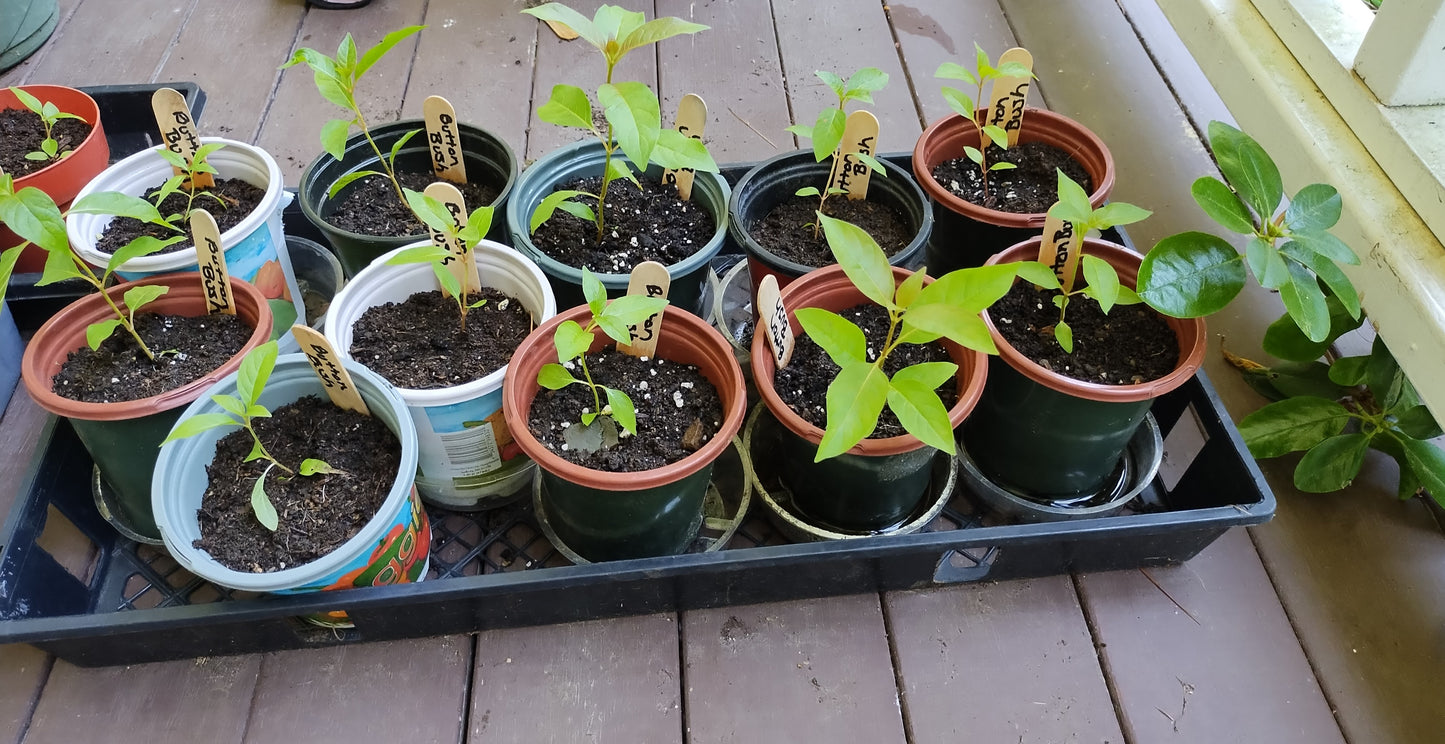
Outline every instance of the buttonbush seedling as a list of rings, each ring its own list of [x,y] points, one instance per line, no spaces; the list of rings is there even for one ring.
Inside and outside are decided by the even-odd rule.
[[[9,91],[14,94],[21,104],[41,118],[44,127],[45,135],[38,150],[26,154],[25,159],[35,161],[52,161],[61,159],[71,154],[71,150],[60,151],[57,140],[53,136],[52,131],[58,120],[73,119],[83,121],[82,117],[60,111],[57,105],[50,101],[42,102],[31,94],[17,87],[10,87]]]
[[[472,251],[490,229],[495,209],[490,206],[479,207],[470,214],[464,227],[458,229],[450,212],[442,202],[425,194],[408,189],[403,189],[409,208],[429,227],[445,234],[449,242],[460,238],[468,251]],[[440,284],[443,293],[454,301],[459,313],[461,330],[465,334],[468,311],[485,305],[485,299],[469,303],[460,282],[448,267],[452,262],[462,260],[443,247],[432,244],[405,249],[387,261],[388,266],[415,263],[429,263]]]
[[[873,105],[872,94],[886,87],[890,75],[874,67],[864,67],[845,80],[832,72],[820,70],[814,73],[838,98],[838,105],[821,110],[813,126],[793,125],[786,130],[812,142],[815,159],[818,163],[838,156],[838,150],[845,132],[847,115],[846,106],[850,101]],[[822,211],[829,196],[846,193],[844,189],[833,187],[825,182],[824,188],[804,187],[794,193],[801,197],[815,196],[820,199],[817,211]],[[887,176],[882,164],[869,154],[858,152],[852,155],[877,173]],[[812,223],[815,239],[822,227],[816,223]]]
[[[606,71],[605,82],[597,89],[597,100],[603,108],[606,132],[597,129],[588,93],[575,85],[556,84],[548,101],[537,109],[538,117],[551,124],[588,131],[600,142],[605,152],[603,179],[598,195],[569,189],[556,191],[544,198],[530,217],[529,232],[533,233],[559,209],[596,225],[599,244],[605,235],[605,216],[602,209],[611,182],[621,177],[640,187],[636,176],[625,162],[614,156],[619,148],[639,170],[653,162],[667,169],[690,168],[697,171],[718,172],[718,167],[702,142],[661,125],[660,106],[656,94],[646,84],[634,81],[613,82],[614,68],[631,51],[679,35],[696,33],[709,27],[668,16],[647,21],[644,14],[609,5],[600,6],[591,20],[564,4],[549,3],[521,11],[542,20],[561,23],[570,27],[603,55]],[[585,196],[596,199],[597,210],[572,199]]]
[[[313,70],[316,88],[324,99],[348,111],[350,118],[329,119],[323,126],[320,135],[323,149],[338,161],[342,160],[351,126],[358,127],[384,170],[363,170],[345,174],[330,187],[329,196],[334,196],[343,188],[356,180],[370,176],[384,176],[390,181],[399,200],[406,202],[395,172],[395,158],[405,144],[422,129],[408,131],[394,143],[388,155],[383,155],[370,133],[366,119],[355,97],[355,88],[367,71],[400,42],[422,30],[425,26],[413,25],[386,34],[381,41],[358,56],[358,50],[350,32],[340,42],[335,58],[310,48],[299,48],[289,61],[282,65],[281,70],[303,62]]]
[[[217,170],[208,161],[209,155],[225,146],[221,143],[208,143],[199,147],[191,161],[187,162],[183,156],[164,147],[157,148],[157,152],[167,163],[181,171],[171,176],[151,198],[151,202],[159,209],[166,198],[175,193],[184,192],[187,198],[186,206],[181,212],[163,216],[162,224],[182,234],[186,233],[186,226],[197,199],[203,197],[210,199],[224,209],[230,206],[225,197],[204,189],[198,189],[195,184],[195,177],[202,173],[217,174]]]
[[[244,461],[266,460],[268,464],[252,488],[251,504],[258,521],[273,533],[279,527],[279,517],[265,490],[265,481],[272,469],[279,468],[291,478],[328,474],[346,475],[345,471],[333,468],[322,459],[304,458],[294,470],[279,461],[268,452],[254,428],[255,419],[271,417],[271,412],[258,402],[273,371],[278,354],[278,342],[270,341],[248,352],[239,369],[236,385],[239,397],[226,394],[211,395],[211,399],[228,413],[199,414],[180,421],[161,444],[191,437],[212,429],[228,426],[241,426],[251,435],[253,448]]]
[[[817,308],[798,308],[794,314],[803,329],[841,369],[826,392],[827,425],[814,461],[820,461],[845,453],[874,430],[885,404],[896,416],[903,428],[926,444],[951,454],[955,452],[952,424],[935,388],[956,377],[957,365],[951,362],[925,362],[900,369],[890,378],[882,367],[889,355],[901,345],[930,343],[944,337],[970,349],[996,354],[997,349],[980,314],[1007,292],[1016,275],[1014,264],[978,267],[954,271],[925,286],[926,270],[919,270],[897,285],[886,256],[871,236],[858,226],[817,213],[830,247],[846,276],[867,299],[887,309],[890,321],[888,334],[874,356],[861,329],[835,312]]]
[[[593,342],[593,331],[599,329],[618,344],[631,343],[631,327],[662,311],[668,303],[667,298],[628,294],[608,302],[605,287],[596,276],[584,267],[582,278],[584,295],[592,316],[585,327],[570,319],[560,323],[552,336],[559,362],[546,364],[538,371],[538,385],[550,390],[558,390],[573,384],[584,384],[590,388],[595,407],[580,414],[580,428],[589,429],[602,418],[620,427],[628,434],[636,436],[637,428],[634,404],[625,392],[595,383],[587,367],[586,354]],[[582,373],[581,380],[574,376],[572,370],[579,367]],[[608,402],[604,405],[600,400],[604,394]]]
[[[962,81],[976,87],[976,95],[972,97],[957,88],[947,86],[941,87],[941,94],[950,109],[974,125],[995,144],[1002,149],[1008,149],[1008,135],[1001,127],[981,123],[977,117],[977,104],[983,102],[984,87],[987,82],[1004,77],[1022,77],[1037,78],[1029,68],[1017,62],[1003,62],[997,68],[993,66],[987,53],[975,42],[976,70],[972,71],[954,62],[943,62],[935,73],[935,77]],[[979,167],[984,196],[988,195],[988,173],[995,171],[1015,168],[1015,164],[1007,162],[987,163],[984,149],[965,145],[965,155]]]

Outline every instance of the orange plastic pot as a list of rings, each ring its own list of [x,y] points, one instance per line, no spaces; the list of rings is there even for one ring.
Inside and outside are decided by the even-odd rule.
[[[956,269],[981,265],[993,255],[1031,237],[1042,229],[1046,217],[1045,213],[1012,213],[990,209],[958,197],[933,178],[932,171],[941,163],[964,156],[964,146],[979,147],[980,133],[975,125],[957,114],[951,114],[934,121],[917,140],[913,151],[912,166],[916,181],[933,202],[935,226],[926,251],[929,274],[940,276]],[[1025,112],[1019,143],[1042,142],[1060,149],[1081,165],[1089,175],[1094,187],[1088,197],[1095,208],[1102,205],[1113,188],[1116,176],[1112,155],[1102,140],[1078,122],[1053,112],[1029,107]]]
[[[1181,352],[1175,368],[1164,377],[1132,385],[1108,385],[1081,381],[1052,372],[1023,355],[999,334],[987,311],[984,315],[1000,354],[991,364],[988,384],[976,411],[963,428],[963,442],[985,476],[999,485],[1022,496],[1042,501],[1068,499],[1100,490],[1118,466],[1123,452],[1155,399],[1188,381],[1202,364],[1207,338],[1204,320],[1163,317],[1175,334]],[[1123,285],[1134,288],[1142,256],[1114,243],[1086,238],[1083,252],[1105,259],[1115,268]],[[994,256],[989,264],[1037,259],[1041,239],[1037,237]]]
[[[242,350],[219,368],[181,387],[144,399],[112,403],[88,403],[69,399],[54,393],[51,381],[71,352],[86,346],[85,328],[114,314],[99,294],[89,294],[58,312],[34,334],[22,359],[22,379],[31,397],[48,412],[67,417],[116,498],[118,527],[147,539],[159,540],[160,536],[152,515],[150,493],[151,478],[160,444],[185,407],[221,378],[238,369],[245,353],[270,339],[273,321],[270,308],[262,294],[247,282],[232,280],[232,290],[239,316],[254,329]],[[145,307],[147,311],[164,314],[196,316],[207,310],[200,274],[192,272],[151,277],[109,288],[108,293],[124,311],[123,293],[132,286],[163,284],[170,287],[169,292]]]
[[[79,116],[93,127],[92,132],[70,155],[35,172],[16,179],[14,186],[16,191],[28,187],[35,187],[49,195],[63,211],[89,181],[106,168],[109,160],[109,148],[103,129],[97,104],[90,96],[74,88],[52,85],[28,85],[19,87],[44,102],[53,102],[61,111]],[[15,269],[17,273],[39,272],[43,269],[45,252],[33,245],[24,251]],[[25,108],[8,88],[0,88],[0,109],[21,109]],[[7,228],[0,226],[0,250],[20,245],[21,239]]]
[[[742,426],[746,410],[746,394],[742,372],[726,339],[703,320],[673,306],[666,307],[656,356],[671,362],[695,365],[719,393],[724,415],[719,432],[697,451],[679,461],[663,467],[640,472],[604,472],[572,464],[541,444],[529,431],[530,408],[540,389],[536,380],[541,366],[558,361],[552,337],[558,324],[570,320],[585,324],[591,311],[584,305],[559,313],[527,336],[508,365],[503,388],[503,411],[517,446],[540,467],[548,518],[561,539],[575,552],[592,561],[647,557],[682,552],[693,540],[702,521],[702,504],[714,461],[723,453]],[[600,331],[594,331],[593,352],[614,343]]]
[[[751,361],[755,383],[765,405],[792,436],[784,436],[783,482],[791,492],[793,505],[808,521],[842,532],[872,532],[884,530],[908,518],[918,507],[928,487],[929,465],[936,451],[912,435],[863,440],[841,456],[814,463],[824,430],[803,419],[781,400],[774,387],[775,360],[763,333],[754,334]],[[837,312],[870,302],[849,280],[840,266],[835,265],[807,273],[781,291],[795,337],[803,332],[793,313],[801,307],[815,307]],[[950,423],[956,428],[968,417],[983,392],[987,372],[986,355],[943,340],[951,359],[959,368],[956,380],[957,401],[949,411]],[[894,282],[901,282],[912,273],[894,266]]]

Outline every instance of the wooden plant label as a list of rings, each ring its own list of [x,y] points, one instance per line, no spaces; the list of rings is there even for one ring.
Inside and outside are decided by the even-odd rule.
[[[230,282],[217,224],[209,212],[203,209],[195,209],[191,212],[190,221],[191,234],[197,254],[199,271],[202,277],[208,312],[212,314],[236,315],[236,311],[231,291]]]
[[[872,113],[865,111],[855,111],[847,116],[844,132],[828,183],[828,189],[843,189],[850,200],[860,200],[866,197],[872,169],[853,155],[859,153],[871,156],[875,154],[877,140],[879,133],[879,122]]]
[[[1077,234],[1072,223],[1048,215],[1045,222],[1038,260],[1053,269],[1065,292],[1072,292],[1082,247],[1082,236]]]
[[[631,272],[627,294],[651,297],[666,297],[670,286],[670,278],[665,266],[655,261],[646,261],[637,265]],[[660,337],[663,315],[661,311],[630,327],[631,344],[619,345],[619,352],[638,357],[650,357],[654,354]]]
[[[447,250],[451,255],[442,262],[458,281],[465,295],[479,290],[479,283],[473,254],[459,238],[449,240],[445,232],[430,230],[432,240],[434,244]],[[467,217],[463,196],[455,186],[445,181],[439,181],[428,186],[424,191],[425,195],[444,203],[453,218],[455,229],[460,230],[465,224]]]
[[[433,168],[437,177],[453,183],[462,184],[467,182],[461,142],[454,108],[445,98],[433,95],[424,100],[423,109],[427,139],[430,147]]]
[[[674,126],[678,132],[691,138],[701,140],[707,121],[707,107],[705,101],[697,94],[688,94],[680,101]],[[665,184],[676,184],[679,198],[685,201],[690,199],[695,173],[692,168],[665,170],[661,181]]]
[[[163,141],[168,149],[183,156],[188,163],[192,161],[201,143],[196,127],[187,107],[183,96],[172,88],[161,88],[152,95],[152,109]],[[214,179],[210,173],[196,174],[194,185],[201,188],[209,188],[214,186]],[[181,174],[181,169],[173,169],[175,174]]]
[[[759,313],[759,319],[763,326],[767,341],[773,353],[777,368],[785,367],[790,360],[793,352],[794,340],[786,309],[781,299],[776,277],[770,274],[763,278],[757,291],[757,306]]]
[[[334,404],[341,408],[369,415],[370,411],[357,389],[353,380],[340,362],[339,357],[329,342],[320,332],[300,324],[292,325],[291,331],[326,390],[328,396]]]
[[[1002,128],[1008,135],[1008,146],[1012,147],[1017,144],[1022,125],[1027,95],[1033,79],[1027,77],[1001,77],[994,80],[989,106],[985,123]],[[997,61],[1000,66],[1007,62],[1017,62],[1032,70],[1033,61],[1032,56],[1026,49],[1015,47],[1004,52]],[[990,142],[989,138],[981,133],[983,146],[987,146]]]

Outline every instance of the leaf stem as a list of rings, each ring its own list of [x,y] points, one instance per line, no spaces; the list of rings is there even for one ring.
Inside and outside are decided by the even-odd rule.
[[[403,205],[407,204],[406,199],[395,173],[393,165],[382,153],[369,132],[369,128],[360,109],[352,98],[352,109],[361,132],[387,173],[389,179],[398,198]]]

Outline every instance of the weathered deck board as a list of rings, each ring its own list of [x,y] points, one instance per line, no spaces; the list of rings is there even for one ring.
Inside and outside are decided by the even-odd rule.
[[[1122,742],[1122,733],[1071,579],[1063,577],[973,585],[947,589],[888,593],[884,600],[912,742],[962,741],[1047,743],[1052,742]]]
[[[51,659],[47,654],[29,645],[9,644],[0,646],[0,690],[5,691],[0,697],[0,741],[17,742],[29,721],[36,698],[50,669]]]
[[[465,681],[470,671],[472,649],[470,636],[443,637],[263,655],[244,741],[259,744],[297,740],[318,744],[356,744],[360,742],[407,742],[417,744],[449,744],[459,741],[464,707]],[[325,726],[314,725],[319,711],[325,711]]]
[[[31,71],[27,81],[75,85],[90,85],[140,83],[152,81],[176,34],[194,7],[196,0],[128,0],[123,12],[125,20],[113,5],[93,1],[81,6],[47,44],[44,55]]]
[[[613,620],[585,622],[545,627],[490,631],[479,634],[467,740],[473,744],[562,744],[574,742],[605,744],[658,744],[682,741],[682,726],[677,617],[669,613]]]
[[[0,513],[8,514],[31,466],[33,457],[39,446],[38,435],[49,414],[36,403],[26,390],[22,380],[17,385],[8,405],[0,416],[0,452],[6,453],[0,460]]]
[[[865,594],[688,612],[683,615],[687,728],[689,744],[710,744],[726,742],[764,742],[845,741],[884,744],[906,740],[878,595]]]

